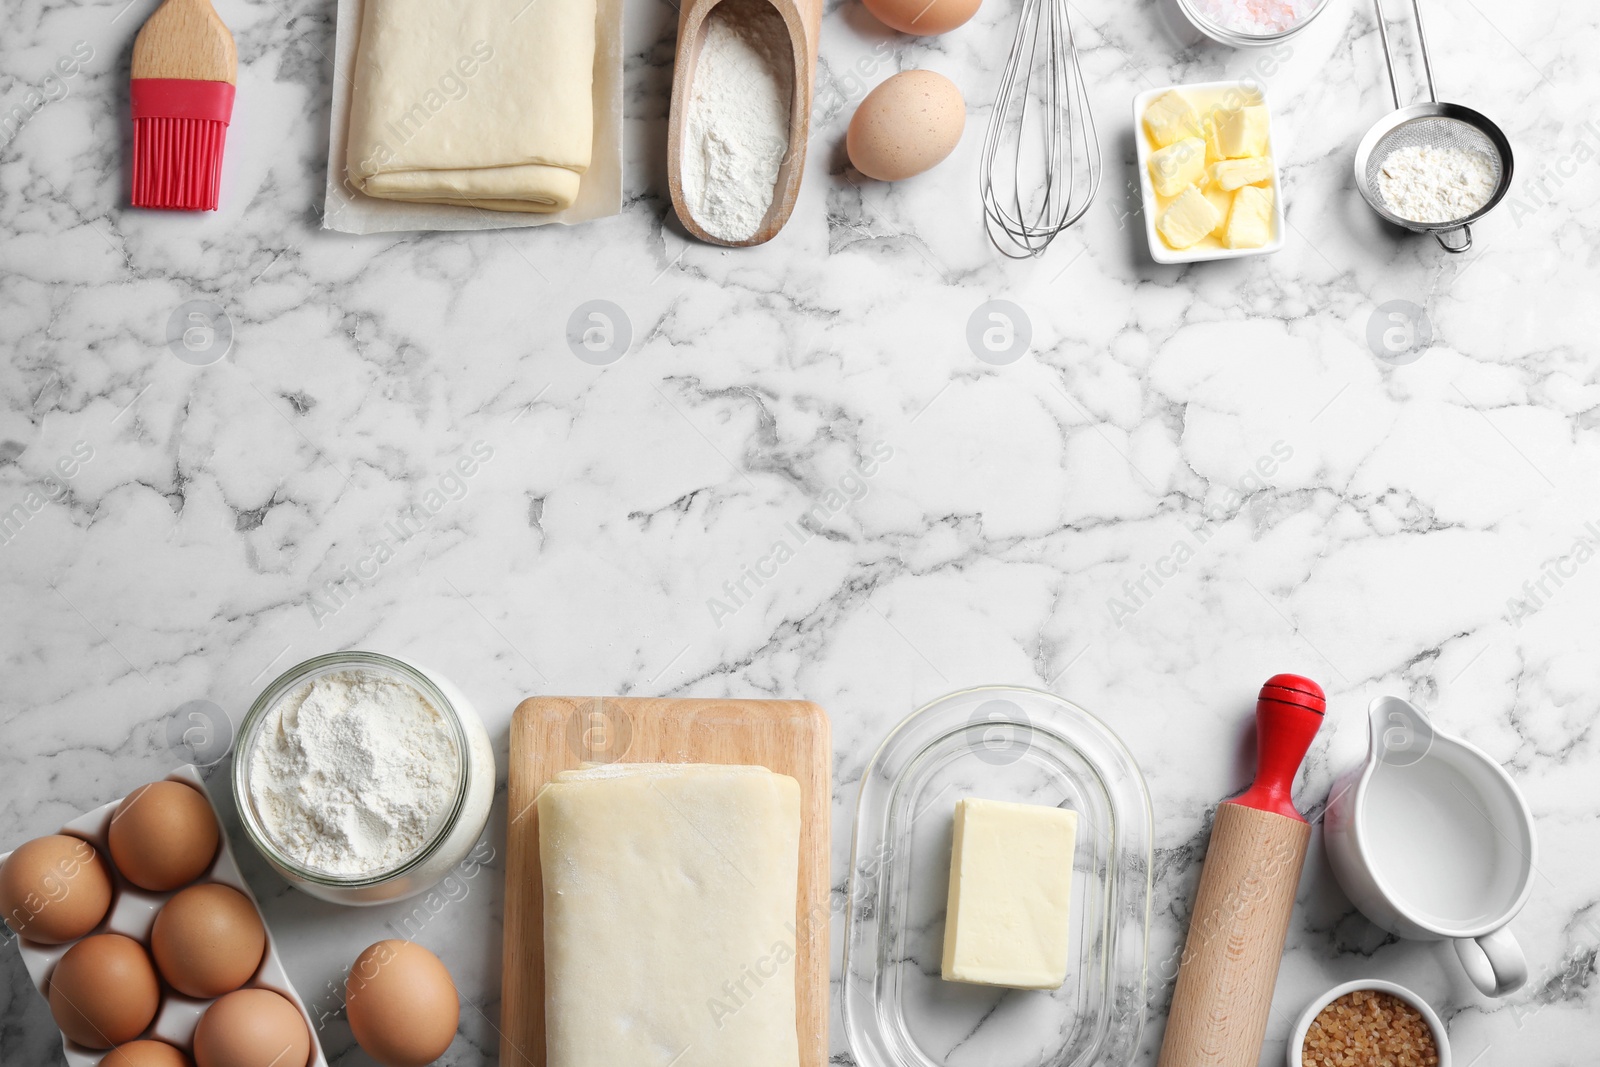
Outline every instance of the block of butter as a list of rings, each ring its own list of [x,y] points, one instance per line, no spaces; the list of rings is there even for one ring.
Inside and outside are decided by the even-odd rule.
[[[1149,157],[1148,166],[1154,188],[1159,195],[1165,197],[1176,196],[1187,186],[1198,184],[1206,179],[1205,140],[1199,137],[1189,137],[1175,142],[1152,153]]]
[[[1231,191],[1244,186],[1270,181],[1273,174],[1273,164],[1271,159],[1266,157],[1250,157],[1238,159],[1228,159],[1212,164],[1208,172],[1210,181],[1223,190]]]
[[[1213,184],[1207,184],[1201,192],[1217,213],[1211,234],[1220,237],[1224,231],[1227,219],[1230,212],[1235,195],[1234,191],[1224,190]]]
[[[1186,98],[1179,92],[1175,90],[1166,93],[1150,104],[1143,117],[1146,129],[1155,147],[1162,148],[1184,139],[1199,136],[1203,128],[1199,116]]]
[[[971,798],[957,802],[941,974],[945,980],[1022,989],[1054,989],[1064,984],[1068,967],[1071,885],[1078,813],[1060,808]]]
[[[1270,134],[1269,110],[1263,105],[1251,105],[1237,108],[1218,108],[1212,116],[1217,147],[1225,158],[1260,156],[1266,153]]]
[[[1158,231],[1172,248],[1181,250],[1192,246],[1218,229],[1224,220],[1224,212],[1211,197],[1190,185],[1169,206],[1158,221]]]
[[[1274,216],[1274,206],[1273,195],[1270,189],[1254,186],[1246,186],[1236,191],[1226,223],[1225,242],[1229,248],[1259,248],[1271,240]]]
[[[1216,120],[1217,114],[1215,109],[1206,114],[1203,120],[1204,137],[1206,144],[1206,158],[1208,165],[1226,158],[1218,141],[1217,126]]]

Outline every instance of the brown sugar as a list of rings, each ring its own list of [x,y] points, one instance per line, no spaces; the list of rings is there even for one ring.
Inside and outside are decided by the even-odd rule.
[[[1369,990],[1357,990],[1339,997],[1321,1010],[1307,1031],[1302,1050],[1304,1067],[1437,1067],[1439,1061],[1437,1045],[1428,1023],[1417,1009],[1405,1001],[1388,993]]]

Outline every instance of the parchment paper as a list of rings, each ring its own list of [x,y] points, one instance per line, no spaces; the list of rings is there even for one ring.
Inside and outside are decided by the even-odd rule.
[[[485,210],[466,205],[423,204],[379,199],[359,193],[345,181],[347,127],[363,0],[338,0],[329,152],[323,228],[353,234],[418,230],[469,230],[577,223],[620,213],[622,201],[623,0],[598,0],[594,80],[594,143],[590,166],[582,180],[579,193],[570,209],[544,214]]]

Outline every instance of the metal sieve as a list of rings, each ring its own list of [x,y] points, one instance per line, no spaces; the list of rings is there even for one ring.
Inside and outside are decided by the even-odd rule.
[[[1386,221],[1414,232],[1430,232],[1447,252],[1465,253],[1472,245],[1470,224],[1490,211],[1507,193],[1513,172],[1513,149],[1499,127],[1482,114],[1465,106],[1438,102],[1419,0],[1412,1],[1429,101],[1405,106],[1401,105],[1392,49],[1381,0],[1374,1],[1395,110],[1376,123],[1364,136],[1355,152],[1354,171],[1357,187],[1371,208]],[[1483,206],[1460,218],[1443,222],[1421,222],[1396,215],[1385,202],[1378,182],[1385,162],[1395,150],[1415,146],[1463,149],[1481,154],[1490,161],[1495,189]],[[1446,238],[1458,232],[1463,235],[1459,244]]]

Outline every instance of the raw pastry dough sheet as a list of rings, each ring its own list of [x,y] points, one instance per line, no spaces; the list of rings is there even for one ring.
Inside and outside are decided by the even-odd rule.
[[[593,88],[594,138],[590,163],[572,207],[558,212],[495,211],[466,205],[451,205],[380,199],[359,194],[346,180],[347,137],[363,0],[338,0],[329,154],[323,228],[353,234],[419,230],[469,230],[577,223],[620,213],[622,202],[623,0],[598,0]]]
[[[650,764],[616,765],[559,773],[538,799],[544,898],[547,1067],[799,1067],[795,986],[795,912],[800,832],[800,792],[795,779],[751,766]]]
[[[623,763],[700,763],[768,768],[799,783],[801,814],[794,911],[788,933],[796,938],[794,1028],[800,1049],[800,1067],[829,1067],[829,962],[831,778],[832,749],[829,719],[822,709],[809,702],[713,698],[549,697],[523,699],[512,716],[509,741],[503,945],[500,1062],[507,1067],[547,1067],[547,992],[544,894],[547,884],[540,860],[542,822],[537,795],[563,773],[597,761],[615,769]],[[607,1064],[603,1067],[665,1067],[677,1048],[656,1064]],[[739,1067],[778,1067],[754,1062]]]

